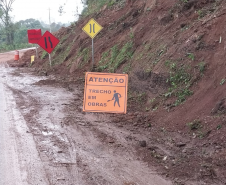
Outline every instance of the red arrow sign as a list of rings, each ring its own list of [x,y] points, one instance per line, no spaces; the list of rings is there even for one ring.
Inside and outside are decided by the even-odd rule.
[[[40,46],[50,54],[52,52],[59,42],[59,40],[53,35],[48,31],[46,31],[39,41],[38,44]]]
[[[38,42],[42,36],[41,29],[34,29],[30,30],[27,30],[28,40],[29,43],[38,43]]]

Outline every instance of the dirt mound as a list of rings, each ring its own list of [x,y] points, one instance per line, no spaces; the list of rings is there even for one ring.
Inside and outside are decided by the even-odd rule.
[[[11,58],[7,60],[8,65],[11,67],[27,67],[31,66],[31,56],[34,55],[35,51],[34,49],[29,49],[28,51],[24,50],[20,50],[19,53],[19,60],[15,61],[14,58],[14,52],[11,52]],[[23,54],[26,53],[25,55]]]
[[[158,146],[142,149],[138,155],[144,155],[145,161],[150,161],[154,158],[157,164],[161,166],[161,170],[165,170],[166,176],[182,184],[193,181],[202,180],[209,184],[225,184],[226,168],[225,162],[226,146],[225,136],[226,131],[225,110],[225,94],[226,88],[225,63],[226,25],[222,23],[226,22],[226,2],[222,0],[173,0],[169,1],[161,0],[129,0],[122,6],[105,7],[99,12],[81,19],[74,25],[62,29],[55,34],[61,41],[52,54],[52,66],[49,65],[48,54],[39,48],[39,57],[32,66],[39,72],[44,71],[71,79],[84,79],[84,72],[91,70],[91,39],[81,30],[90,18],[94,18],[104,29],[94,38],[95,54],[95,71],[104,72],[129,73],[128,114],[124,116],[112,115],[117,126],[134,127],[134,130],[138,129],[146,134],[147,140],[152,143],[154,139]],[[30,56],[34,55],[34,51],[28,51],[21,60],[29,67]],[[148,140],[150,133],[154,135]],[[166,160],[164,156],[170,156]]]

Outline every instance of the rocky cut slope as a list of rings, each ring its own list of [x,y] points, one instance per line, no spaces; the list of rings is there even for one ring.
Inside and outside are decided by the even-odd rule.
[[[39,55],[40,59],[36,59],[33,65],[38,72],[43,71],[68,77],[72,80],[84,78],[84,72],[90,71],[92,62],[91,53],[91,39],[81,30],[90,18],[94,18],[104,29],[94,38],[95,54],[95,67],[92,71],[123,73],[129,73],[128,111],[132,120],[139,113],[140,129],[148,127],[156,126],[157,137],[162,136],[162,145],[173,153],[176,157],[186,156],[175,165],[174,163],[168,164],[174,169],[166,173],[173,177],[179,176],[183,179],[190,178],[207,180],[213,184],[225,183],[226,170],[225,166],[226,142],[225,136],[226,130],[225,112],[226,108],[225,95],[226,90],[225,59],[226,35],[225,31],[226,11],[226,2],[222,0],[129,0],[125,1],[118,1],[111,5],[104,5],[100,11],[82,18],[72,26],[62,29],[54,34],[60,39],[60,43],[52,54],[52,67],[49,66],[47,53],[39,48]],[[162,133],[179,133],[180,139],[187,138],[186,142],[189,143],[188,152],[183,153],[176,147],[169,146],[165,143],[169,142],[174,146],[178,138],[168,141]],[[124,124],[128,124],[126,116],[115,116],[114,119]],[[23,64],[29,62],[32,52],[27,52],[21,60]],[[191,163],[186,167],[182,166],[186,163]]]

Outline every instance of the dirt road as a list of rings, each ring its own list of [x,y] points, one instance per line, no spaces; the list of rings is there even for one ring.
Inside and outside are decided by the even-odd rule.
[[[76,84],[63,85],[55,81],[55,77],[37,76],[32,75],[33,71],[30,69],[16,69],[9,68],[6,61],[10,54],[0,55],[1,64],[0,67],[0,139],[0,185],[60,185],[167,185],[171,183],[160,176],[156,171],[141,160],[137,154],[131,141],[131,134],[129,131],[114,127],[109,119],[109,115],[105,114],[86,113],[82,112],[82,94],[78,89]]]

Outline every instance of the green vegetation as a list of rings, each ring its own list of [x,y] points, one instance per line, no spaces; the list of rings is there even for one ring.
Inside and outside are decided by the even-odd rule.
[[[33,47],[33,45],[27,43],[23,43],[19,44],[21,43],[16,43],[13,45],[7,45],[6,43],[2,43],[1,45],[0,43],[0,50],[1,52],[13,50],[16,48],[17,49],[21,49],[26,48]]]
[[[10,16],[10,12],[12,11],[12,5],[15,0],[11,0],[5,1],[1,0],[0,3],[0,17],[1,21],[0,26],[0,34],[1,36],[0,41],[1,45],[3,42],[2,42],[3,40],[5,44],[9,45],[13,45],[14,35],[15,31],[15,27]]]
[[[220,85],[223,85],[225,83],[226,79],[223,78],[220,83]]]
[[[199,16],[199,19],[203,18],[205,15],[204,11],[200,10],[197,11],[197,12]]]
[[[139,92],[131,91],[129,88],[128,95],[128,106],[135,104],[136,106],[136,108],[146,110],[144,111],[148,111],[152,108],[144,107],[144,105],[147,100],[147,93],[145,92]]]
[[[120,65],[133,58],[133,42],[131,41],[129,41],[122,45],[121,48],[119,44],[114,45],[110,50],[103,53],[99,62],[98,71],[102,71],[106,69],[108,69],[109,72],[114,72],[118,69]],[[130,68],[130,64],[129,64],[124,68],[124,72],[128,72],[128,71]]]
[[[184,3],[188,3],[188,0],[179,0]]]
[[[73,62],[77,61],[78,60],[79,60],[78,67],[81,68],[86,64],[88,63],[88,62],[91,58],[91,49],[89,48],[79,48],[79,49],[75,57],[72,57],[74,58],[70,60],[71,62],[72,63],[68,66],[71,66]]]
[[[201,139],[203,139],[206,135],[207,134],[202,131],[197,131],[197,136]]]
[[[200,73],[203,74],[205,70],[206,64],[205,62],[200,62],[198,65]]]
[[[167,93],[166,93],[163,95],[167,98],[173,96],[177,97],[177,99],[174,104],[176,107],[185,101],[186,101],[186,97],[187,97],[193,94],[193,92],[189,89],[191,85],[191,74],[187,72],[188,68],[187,66],[182,65],[178,65],[176,62],[172,61],[166,61],[165,65],[170,68],[170,75],[167,81],[170,85],[170,88],[169,88]]]
[[[123,73],[129,73],[129,72],[131,69],[131,61],[129,61],[127,65],[123,68]]]
[[[129,36],[130,34],[130,39],[133,39],[134,38],[134,34],[132,30],[132,28],[130,28],[130,32]]]
[[[48,53],[44,50],[43,50],[41,58],[42,59],[46,58]]]
[[[194,121],[187,123],[187,125],[190,129],[191,130],[196,130],[200,128],[202,128],[201,121],[199,120],[194,120]]]
[[[94,13],[98,12],[104,5],[108,5],[106,6],[110,7],[117,4],[118,5],[122,7],[124,6],[125,2],[125,0],[84,0],[83,2],[85,5],[86,6],[82,13],[83,16],[87,16]]]
[[[148,72],[152,71],[152,70],[157,63],[159,62],[166,52],[167,50],[167,45],[164,45],[162,44],[157,47],[157,43],[155,42],[151,42],[153,43],[143,43],[143,44],[138,51],[137,49],[135,53],[134,52],[134,57],[135,61],[140,62],[138,61],[143,60],[145,61],[144,66],[141,66]],[[151,50],[155,50],[156,51],[151,51]]]
[[[68,55],[70,51],[71,47],[73,43],[69,44],[67,48],[59,53],[58,56],[53,59],[52,64],[53,65],[57,65],[63,63],[66,59],[66,58]],[[57,51],[57,50],[53,53],[55,54]]]
[[[80,68],[84,67],[82,66],[87,63],[91,57],[91,52],[89,48],[84,48],[83,50],[79,52],[78,57],[82,57],[82,61],[79,65]]]
[[[158,99],[156,96],[155,98],[151,98],[153,99],[148,100],[148,104],[149,104],[147,108],[146,106],[146,111],[151,111],[149,110],[156,111],[157,110],[160,104],[158,101]]]
[[[222,127],[221,123],[220,125],[217,126],[217,130],[221,129]]]
[[[0,26],[0,51],[6,51],[10,50],[26,48],[35,46],[33,44],[29,44],[28,41],[27,34],[27,30],[32,29],[41,29],[43,33],[48,30],[48,28],[49,26],[44,23],[34,19],[25,19],[27,20],[22,20],[18,22],[14,23],[11,24],[11,28],[10,35],[11,33],[10,40],[8,37],[10,36],[7,36],[6,27],[3,25]],[[52,31],[56,31],[62,27],[64,25],[60,24],[52,23],[51,26]]]
[[[128,42],[120,49],[118,54],[113,64],[113,68],[111,68],[111,72],[115,72],[116,69],[123,63],[127,60],[131,59],[133,55],[132,49],[133,47],[133,43],[134,42],[130,41]]]
[[[181,32],[182,32],[189,29],[190,27],[190,25],[185,25],[185,26],[181,28]]]
[[[191,132],[192,130],[193,138],[197,137],[196,136],[200,139],[202,139],[208,136],[210,132],[211,131],[205,131],[203,130],[204,126],[202,125],[200,120],[199,119],[195,119],[195,120],[186,124],[189,128]],[[221,127],[221,125],[219,125],[218,124],[217,129],[220,129]]]
[[[194,61],[195,57],[193,53],[187,53],[187,57],[193,61]]]
[[[42,29],[42,32],[45,32],[49,26],[39,21],[34,19],[30,19],[22,20],[18,22],[14,23],[10,14],[13,9],[13,6],[12,6],[15,1],[16,0],[7,0],[3,1],[4,0],[0,1],[0,21],[1,19],[0,26],[0,51],[5,51],[24,48],[31,47],[34,45],[28,44],[27,34],[27,30],[30,29]],[[52,31],[56,31],[64,25],[60,24],[52,23],[51,26]]]
[[[53,56],[55,55],[58,50],[59,52],[59,50],[62,46],[63,44],[64,46],[64,42],[68,39],[69,35],[68,33],[67,35],[66,35],[61,38],[59,43],[55,48],[52,53],[52,57]]]
[[[140,93],[137,95],[137,101],[141,103],[142,103],[146,96],[146,93],[144,92]]]

